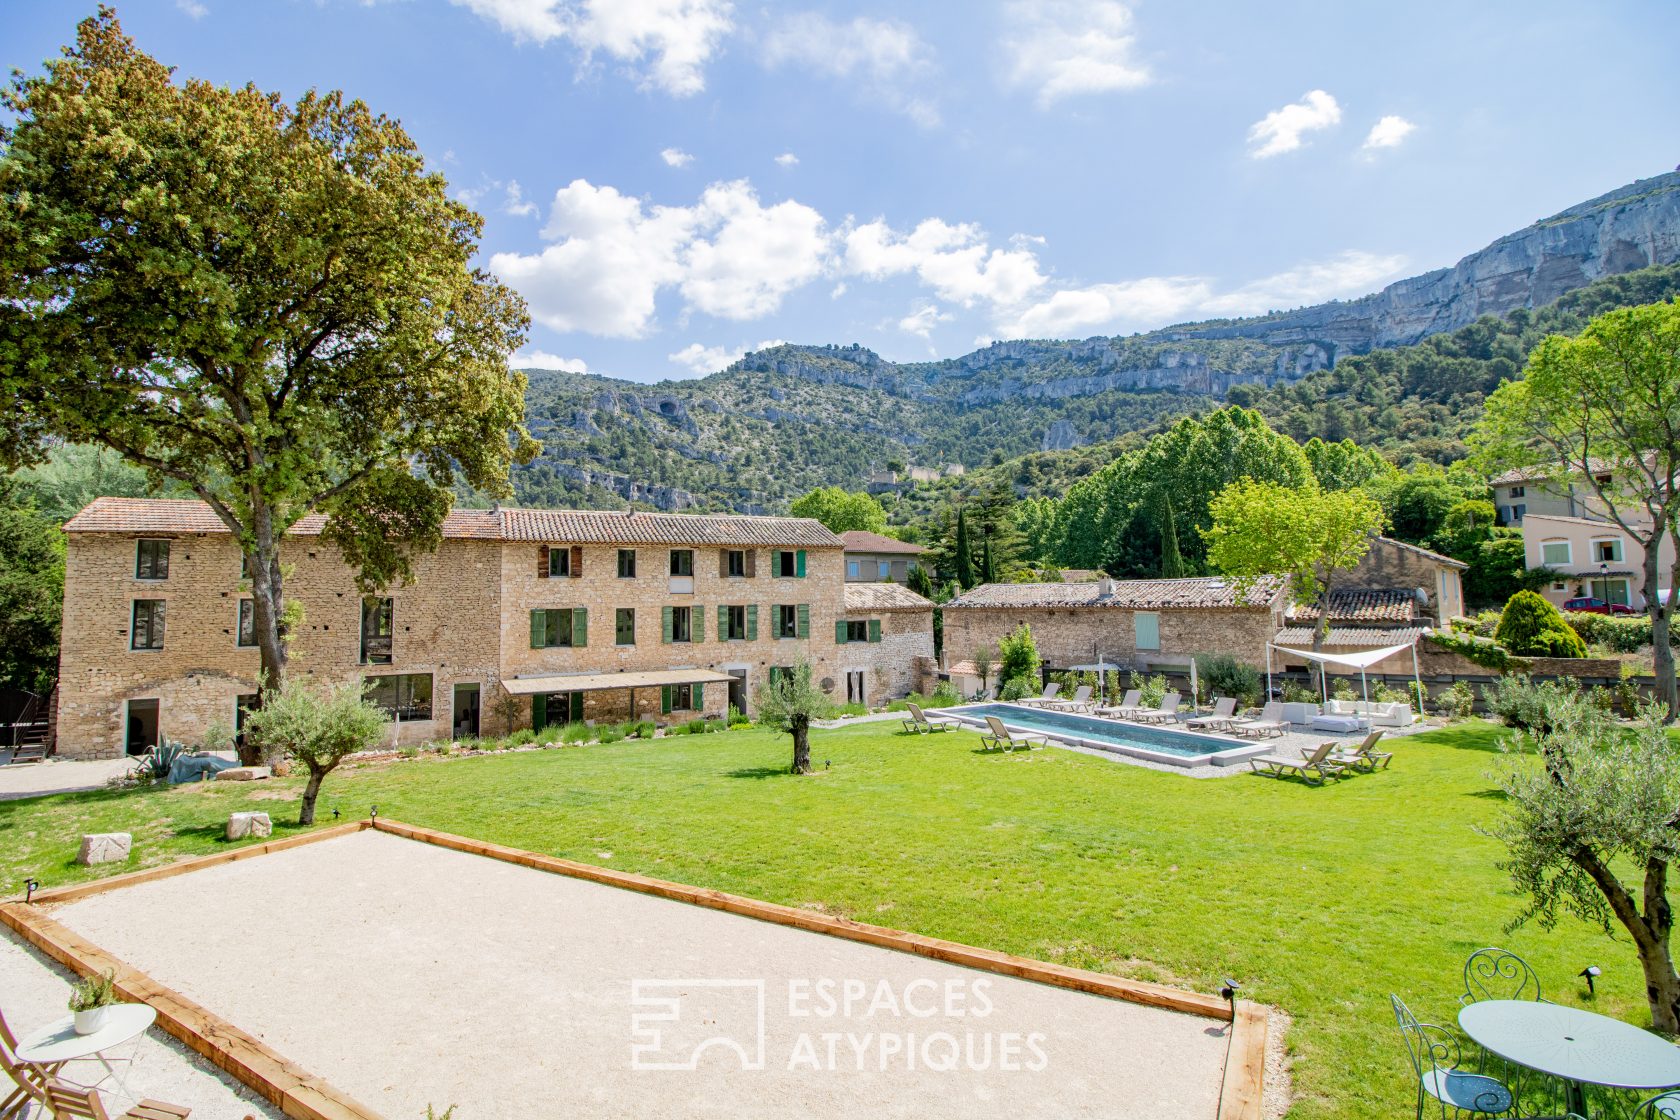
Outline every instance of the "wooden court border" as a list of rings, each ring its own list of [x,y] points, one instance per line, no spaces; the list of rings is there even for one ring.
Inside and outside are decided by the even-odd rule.
[[[35,892],[36,904],[63,903],[124,887],[373,829],[452,850],[945,962],[1085,993],[1230,1022],[1217,1120],[1260,1120],[1262,1106],[1267,1017],[1260,1005],[1240,999],[1233,1005],[1216,996],[1079,969],[713,890],[573,861],[377,817],[87,883]],[[81,974],[115,967],[120,992],[158,1007],[161,1026],[298,1120],[383,1120],[380,1116],[296,1066],[230,1023],[107,954],[32,907],[14,902],[0,905],[0,920],[59,961]]]

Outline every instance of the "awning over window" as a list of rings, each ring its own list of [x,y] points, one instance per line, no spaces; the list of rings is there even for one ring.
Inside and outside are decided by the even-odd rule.
[[[649,688],[685,684],[726,683],[732,679],[728,674],[706,669],[692,668],[665,670],[586,674],[554,674],[504,679],[501,684],[511,695],[532,695],[550,693]]]

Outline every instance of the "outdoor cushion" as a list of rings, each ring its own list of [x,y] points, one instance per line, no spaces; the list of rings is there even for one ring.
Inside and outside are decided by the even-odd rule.
[[[1511,1094],[1504,1084],[1494,1078],[1451,1070],[1436,1069],[1423,1076],[1424,1087],[1431,1095],[1453,1107],[1472,1112],[1498,1114],[1508,1112],[1514,1103]]]

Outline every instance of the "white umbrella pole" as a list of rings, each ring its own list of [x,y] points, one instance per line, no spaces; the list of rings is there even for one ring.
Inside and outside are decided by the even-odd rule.
[[[1199,711],[1199,694],[1197,664],[1193,656],[1190,661],[1190,678],[1192,698],[1192,713],[1196,715]]]
[[[1413,702],[1417,709],[1417,717],[1421,720],[1424,715],[1424,700],[1416,641],[1414,640],[1412,651],[1414,666],[1414,680],[1416,687]]]
[[[1266,646],[1267,674],[1267,692],[1263,703],[1271,702],[1273,695],[1273,675],[1272,660],[1273,646],[1269,641]]]

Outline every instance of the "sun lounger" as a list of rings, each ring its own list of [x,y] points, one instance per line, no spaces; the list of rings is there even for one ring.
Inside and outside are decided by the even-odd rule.
[[[1090,698],[1093,691],[1093,687],[1086,685],[1080,685],[1071,698],[1056,700],[1047,700],[1043,702],[1042,706],[1048,709],[1060,711],[1090,711]]]
[[[1275,702],[1265,704],[1258,718],[1232,719],[1230,726],[1235,733],[1243,735],[1252,735],[1257,738],[1269,735],[1282,736],[1288,731],[1289,723],[1283,717],[1283,704]]]
[[[1325,744],[1333,748],[1329,756],[1330,760],[1340,766],[1350,769],[1370,772],[1387,767],[1392,758],[1392,753],[1373,749],[1384,734],[1383,729],[1375,729],[1368,733],[1362,742],[1352,749],[1342,749],[1341,745],[1333,742]]]
[[[1120,703],[1116,705],[1096,708],[1094,714],[1106,718],[1126,718],[1129,713],[1134,713],[1140,710],[1138,704],[1141,694],[1141,689],[1131,689],[1126,691]]]
[[[1328,779],[1338,777],[1346,769],[1343,765],[1334,761],[1330,756],[1336,744],[1330,741],[1320,745],[1304,758],[1298,758],[1272,754],[1264,755],[1249,759],[1254,772],[1279,777],[1298,776],[1309,784],[1318,785]]]
[[[912,702],[907,702],[906,707],[911,717],[902,721],[907,732],[926,733],[951,730],[952,724],[949,717],[930,718],[920,706]]]
[[[1061,688],[1061,682],[1050,682],[1044,686],[1043,692],[1039,697],[1023,699],[1015,702],[1023,705],[1032,706],[1047,704],[1054,701]]]
[[[1212,712],[1205,716],[1194,717],[1186,721],[1188,727],[1196,729],[1228,729],[1234,716],[1236,702],[1235,698],[1216,698]]]
[[[1006,751],[1017,749],[1029,749],[1033,746],[1043,746],[1048,744],[1047,736],[1010,731],[997,716],[986,716],[986,722],[990,730],[990,734],[982,736],[981,742],[985,749],[997,748]]]
[[[1178,706],[1181,700],[1181,694],[1177,692],[1167,692],[1158,708],[1150,709],[1143,709],[1128,717],[1138,722],[1149,723],[1165,723],[1176,719]]]

